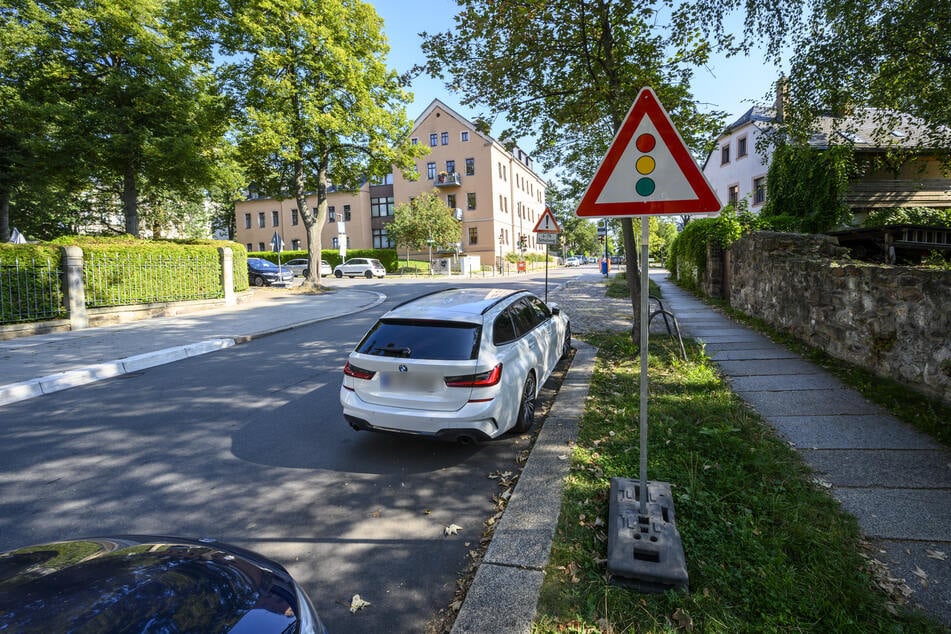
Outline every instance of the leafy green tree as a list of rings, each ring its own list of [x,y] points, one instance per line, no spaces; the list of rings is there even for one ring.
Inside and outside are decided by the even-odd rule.
[[[244,115],[237,129],[241,161],[260,192],[294,198],[306,231],[310,275],[305,284],[317,288],[322,230],[327,218],[327,193],[330,188],[355,189],[368,180],[391,172],[394,166],[408,174],[415,167],[415,159],[429,150],[411,145],[408,136],[411,126],[404,109],[409,97],[396,73],[386,68],[385,58],[389,48],[382,30],[382,21],[371,6],[359,0],[236,0],[223,4],[220,24],[222,51],[234,59],[227,69],[232,94],[241,103]],[[317,209],[307,205],[308,193],[316,191]]]
[[[47,120],[42,147],[34,143],[24,154],[35,164],[71,162],[74,179],[84,184],[77,191],[114,183],[119,195],[126,233],[139,235],[139,204],[150,191],[169,192],[193,202],[201,200],[216,177],[216,150],[221,146],[228,123],[227,101],[218,93],[210,68],[211,52],[190,35],[203,32],[203,25],[182,23],[184,0],[115,0],[105,3],[71,0],[55,3],[15,0],[1,13],[7,25],[32,37],[14,43],[14,60],[32,59],[27,82],[43,90],[26,90],[23,84],[18,96],[34,111],[54,114]],[[26,130],[17,138],[20,148],[27,146]]]
[[[863,107],[876,108],[875,121],[879,137],[887,139],[905,113],[921,118],[925,133],[919,137],[926,148],[951,152],[951,46],[951,6],[946,0],[811,0],[801,3],[778,0],[686,0],[675,9],[671,26],[676,30],[692,30],[714,47],[730,52],[749,52],[755,47],[765,47],[768,62],[777,62],[787,53],[791,55],[784,123],[792,140],[808,139],[819,114],[841,114]],[[726,27],[727,20],[736,14],[743,15],[743,31],[738,33]]]
[[[439,195],[437,190],[420,194],[408,203],[397,204],[394,209],[394,219],[387,227],[387,232],[399,246],[416,251],[424,250],[428,247],[436,249],[448,249],[453,247],[461,240],[461,224],[454,216],[453,212]]]
[[[683,31],[673,31],[657,21],[657,14],[667,6],[662,1],[654,5],[637,0],[524,0],[518,3],[489,0],[459,0],[460,7],[452,31],[427,36],[423,48],[427,56],[426,72],[443,80],[462,97],[463,104],[486,107],[492,116],[504,116],[512,126],[502,132],[499,139],[506,143],[517,137],[536,136],[536,156],[547,170],[558,168],[558,175],[576,198],[586,187],[641,87],[652,86],[690,147],[698,151],[720,126],[717,114],[700,114],[688,85],[694,67],[707,61],[709,46]],[[621,221],[629,271],[636,271],[633,223],[628,219]],[[638,329],[640,289],[636,274],[628,276],[636,333]]]

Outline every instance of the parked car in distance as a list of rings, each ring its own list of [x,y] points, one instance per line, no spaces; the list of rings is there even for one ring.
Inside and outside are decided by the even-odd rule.
[[[352,258],[339,265],[334,268],[334,276],[341,279],[345,275],[349,277],[363,276],[369,279],[373,277],[385,278],[386,272],[385,268],[379,260],[371,258]]]
[[[571,267],[574,266],[580,266],[582,263],[582,259],[577,256],[568,256],[565,261],[565,266]]]
[[[0,632],[130,632],[275,633],[323,634],[327,633],[307,595],[280,564],[250,551],[211,540],[132,535],[81,539],[25,547],[0,554]]]
[[[288,268],[296,275],[306,277],[309,263],[306,258],[295,258],[283,264]],[[321,260],[319,265],[320,277],[325,277],[331,275],[333,271],[328,262]]]
[[[249,257],[247,261],[249,284],[260,287],[277,283],[289,283],[294,278],[294,273],[285,266],[279,266],[265,259]]]
[[[356,430],[400,432],[465,443],[499,437],[509,431],[526,432],[532,425],[537,394],[561,358],[571,351],[570,319],[555,306],[550,307],[527,291],[475,287],[438,291],[406,302],[385,313],[361,340],[346,361],[340,395],[345,420]]]

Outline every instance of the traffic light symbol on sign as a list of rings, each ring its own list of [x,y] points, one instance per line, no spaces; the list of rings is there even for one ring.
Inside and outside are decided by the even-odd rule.
[[[640,197],[647,197],[654,193],[656,186],[655,181],[650,176],[654,171],[656,166],[656,162],[654,158],[648,154],[656,147],[656,140],[653,134],[649,133],[641,133],[636,140],[636,149],[644,154],[638,157],[635,163],[636,172],[640,175],[635,184],[635,190]]]

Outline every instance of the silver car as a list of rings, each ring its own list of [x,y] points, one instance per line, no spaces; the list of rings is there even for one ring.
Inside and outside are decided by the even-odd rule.
[[[368,279],[375,277],[384,278],[386,274],[385,268],[379,260],[371,258],[352,258],[339,265],[334,268],[334,273],[335,277],[340,278],[344,276],[353,277],[362,276]]]
[[[293,271],[295,275],[306,277],[309,264],[308,258],[294,258],[283,265]],[[319,266],[320,276],[325,277],[331,275],[333,271],[328,262],[321,260]]]
[[[340,397],[345,418],[354,429],[409,433],[464,443],[495,438],[511,430],[522,433],[532,426],[537,394],[561,358],[571,351],[571,330],[568,317],[555,306],[550,307],[530,292],[487,288],[446,289],[407,302],[385,313],[350,354],[344,369]]]

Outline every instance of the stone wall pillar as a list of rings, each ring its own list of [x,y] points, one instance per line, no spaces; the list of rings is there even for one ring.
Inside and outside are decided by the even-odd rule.
[[[221,282],[224,293],[225,305],[236,305],[236,297],[234,289],[233,254],[231,247],[218,247],[219,258],[221,265]]]
[[[86,311],[84,281],[84,261],[82,248],[75,246],[66,246],[61,248],[62,283],[64,307],[67,311],[71,330],[80,330],[88,327],[88,319]]]

